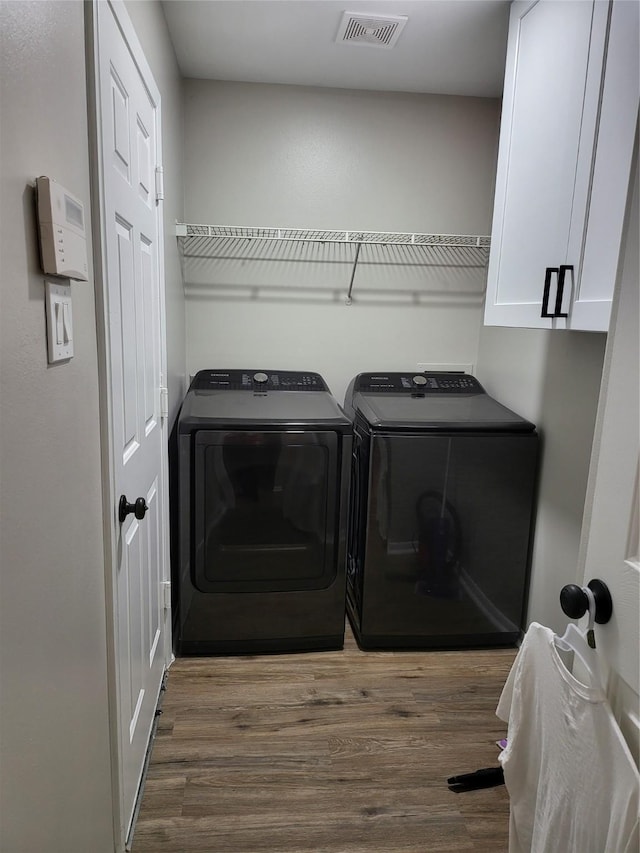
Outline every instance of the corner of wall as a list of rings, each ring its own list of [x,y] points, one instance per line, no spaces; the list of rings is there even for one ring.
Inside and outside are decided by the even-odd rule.
[[[528,613],[528,621],[538,621],[559,631],[566,620],[559,607],[559,592],[566,583],[576,583],[587,484],[602,371],[606,336],[598,333],[483,327],[480,336],[477,376],[491,394],[535,423],[543,439],[539,478],[539,491],[532,561]]]

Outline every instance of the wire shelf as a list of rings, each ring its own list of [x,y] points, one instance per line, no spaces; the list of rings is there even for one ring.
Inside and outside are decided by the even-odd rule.
[[[488,249],[490,245],[490,236],[410,233],[406,232],[385,232],[318,230],[287,228],[276,228],[212,225],[176,223],[176,235],[181,238],[206,237],[215,239],[262,240],[305,242],[393,245],[415,245]]]
[[[200,272],[204,263],[231,263],[235,261],[262,263],[347,264],[350,270],[350,281],[344,285],[347,290],[346,303],[351,304],[357,268],[390,267],[444,269],[475,271],[476,275],[484,275],[488,263],[490,236],[357,231],[254,227],[177,223],[176,235],[181,243],[183,258],[192,264],[197,264]]]

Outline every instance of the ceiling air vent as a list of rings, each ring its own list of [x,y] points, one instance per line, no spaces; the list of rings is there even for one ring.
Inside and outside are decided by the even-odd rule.
[[[404,16],[393,16],[345,12],[336,38],[337,43],[345,43],[391,49],[395,44],[408,19]]]

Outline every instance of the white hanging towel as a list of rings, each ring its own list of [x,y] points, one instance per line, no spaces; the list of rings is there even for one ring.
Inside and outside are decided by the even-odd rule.
[[[581,683],[566,668],[554,644],[554,634],[550,629],[533,622],[527,631],[504,687],[496,712],[508,725],[507,747],[499,755],[510,800],[509,853],[639,853],[639,807],[640,785],[638,771],[602,688]]]

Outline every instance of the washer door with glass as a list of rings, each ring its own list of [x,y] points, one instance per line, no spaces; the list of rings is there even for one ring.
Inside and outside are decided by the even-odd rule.
[[[336,575],[338,461],[338,435],[330,431],[203,431],[196,432],[194,439],[194,586],[203,592],[249,592],[321,589],[329,586]]]
[[[366,529],[359,544],[361,569],[361,632],[380,642],[441,644],[517,638],[523,625],[537,459],[537,436],[533,433],[453,433],[426,435],[375,435],[372,441]]]

